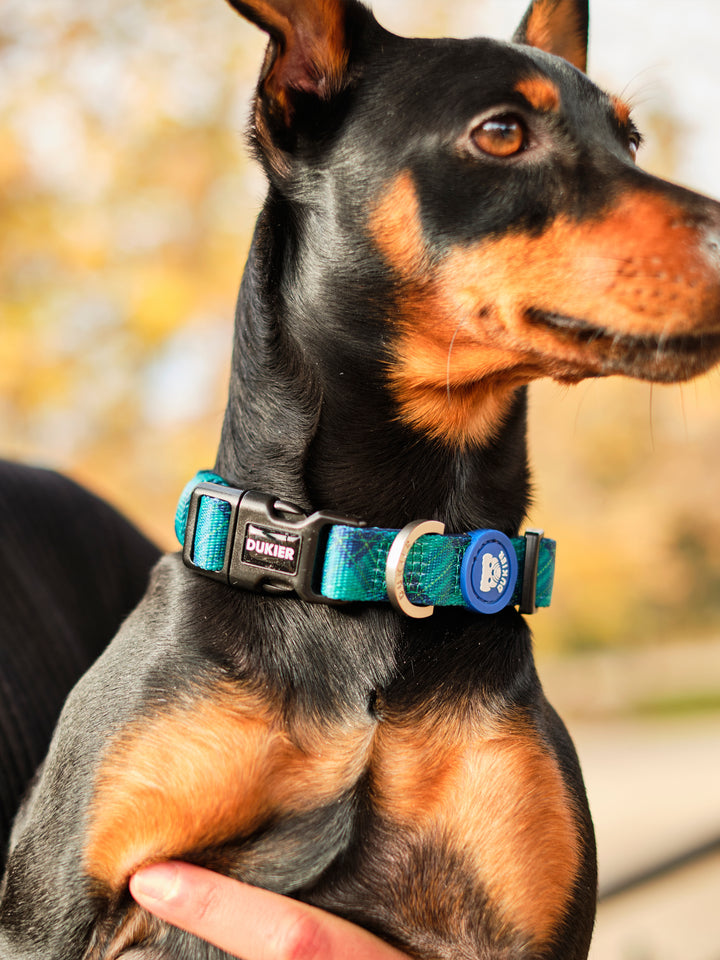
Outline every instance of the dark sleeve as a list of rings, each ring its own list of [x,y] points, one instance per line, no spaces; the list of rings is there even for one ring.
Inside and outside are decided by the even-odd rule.
[[[150,570],[160,552],[114,509],[67,478],[50,471],[0,461],[0,868],[3,862],[10,824],[24,791],[45,754],[59,711],[72,686],[103,650],[122,621],[143,595]]]

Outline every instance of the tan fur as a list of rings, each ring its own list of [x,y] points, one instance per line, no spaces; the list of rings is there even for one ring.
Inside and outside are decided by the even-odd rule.
[[[580,344],[528,319],[526,311],[533,309],[560,314],[609,330],[613,335],[670,336],[704,332],[720,305],[716,266],[705,244],[704,229],[689,221],[685,212],[660,194],[626,191],[602,216],[579,223],[560,216],[539,236],[518,232],[453,249],[441,260],[433,256],[424,241],[418,200],[411,174],[404,170],[388,186],[372,212],[368,226],[382,254],[398,275],[402,290],[396,324],[395,362],[388,374],[404,420],[432,436],[462,445],[486,441],[497,429],[517,387],[545,375],[565,381],[602,374],[610,346],[607,340]]]
[[[585,35],[574,4],[565,0],[536,0],[526,27],[526,44],[564,58],[583,72],[587,70],[587,52]]]
[[[277,709],[261,696],[228,685],[212,691],[212,698],[173,707],[131,724],[108,749],[97,776],[85,853],[85,871],[112,891],[121,891],[136,868],[149,862],[180,857],[192,850],[218,845],[256,829],[269,817],[307,811],[331,801],[354,783],[364,769],[372,731],[372,724],[309,728],[290,735]]]
[[[627,102],[616,96],[612,96],[611,101],[617,120],[621,127],[625,127],[630,123],[631,108]]]
[[[540,112],[555,112],[559,110],[561,103],[560,91],[550,79],[539,75],[526,78],[518,82],[515,86],[516,91],[522,95],[534,109]]]
[[[277,712],[262,696],[228,687],[215,688],[212,699],[177,705],[130,725],[110,744],[95,783],[85,855],[85,872],[113,894],[121,894],[134,870],[150,862],[186,856],[199,848],[216,847],[251,833],[270,819],[308,811],[332,802],[369,771],[373,804],[380,817],[419,840],[442,841],[464,856],[502,923],[538,944],[546,943],[563,914],[580,864],[574,811],[555,761],[528,720],[501,719],[490,714],[456,719],[436,712],[398,717],[389,712],[378,726],[371,721],[304,728],[291,737]],[[119,949],[152,933],[145,914],[132,910],[112,941]]]
[[[453,328],[448,324],[447,305],[444,294],[435,281],[437,267],[431,264],[423,236],[417,196],[411,175],[404,171],[390,185],[371,215],[370,229],[384,256],[403,280],[400,315],[397,319],[400,331],[397,349],[398,363],[390,372],[392,387],[399,402],[404,419],[433,436],[461,444],[488,439],[496,434],[510,405],[515,383],[485,383],[479,374],[476,357],[469,377],[456,363],[466,349],[467,333],[462,327]]]
[[[417,716],[387,717],[378,732],[371,771],[373,792],[378,808],[400,831],[435,842],[440,837],[477,870],[477,878],[506,927],[520,932],[538,946],[550,940],[569,903],[580,864],[580,845],[575,813],[556,761],[541,743],[537,733],[527,721],[510,721],[491,716],[458,722],[438,712]]]

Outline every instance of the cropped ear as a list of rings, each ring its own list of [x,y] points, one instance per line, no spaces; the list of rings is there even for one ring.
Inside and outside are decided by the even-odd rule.
[[[258,95],[273,121],[287,126],[291,124],[294,112],[293,100],[296,93],[311,94],[325,101],[342,90],[347,81],[348,51],[346,24],[348,0],[228,0],[235,10],[269,34],[270,42],[258,91]]]
[[[513,38],[514,42],[538,48],[544,51],[564,58],[580,70],[586,73],[587,65],[588,31],[589,21],[588,0],[533,0]]]

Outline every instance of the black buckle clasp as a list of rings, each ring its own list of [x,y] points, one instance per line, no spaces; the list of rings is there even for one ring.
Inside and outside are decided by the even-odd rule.
[[[303,600],[328,604],[339,603],[323,596],[319,591],[324,546],[327,539],[327,527],[337,524],[356,527],[365,526],[363,522],[326,511],[318,511],[308,515],[296,505],[265,494],[209,483],[200,483],[193,491],[190,499],[183,551],[183,561],[191,569],[235,587],[273,594],[294,593]],[[231,506],[223,568],[212,572],[199,566],[192,559],[200,501],[204,496],[227,502]]]

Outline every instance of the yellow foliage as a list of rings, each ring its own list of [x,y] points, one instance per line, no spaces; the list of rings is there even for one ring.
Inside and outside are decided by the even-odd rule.
[[[183,271],[161,262],[137,269],[132,279],[128,308],[128,323],[132,332],[147,349],[155,346],[180,324],[197,306],[197,279],[188,271]]]
[[[128,4],[109,0],[100,7],[35,0],[14,5],[11,20],[3,19],[0,74],[3,78],[0,105],[0,453],[44,460],[66,469],[115,502],[165,547],[171,548],[175,498],[190,474],[213,463],[221,423],[228,355],[216,347],[214,388],[195,397],[191,415],[154,422],[147,401],[173,347],[193,351],[195,340],[176,346],[179,334],[230,316],[260,194],[258,170],[249,159],[243,130],[266,39],[221,3]],[[532,389],[531,439],[537,495],[531,521],[559,540],[557,588],[553,606],[532,621],[541,646],[558,649],[643,641],[685,630],[713,632],[720,628],[720,573],[718,565],[720,445],[717,440],[720,382],[715,374],[688,388],[663,389],[614,381],[565,390],[543,384]],[[661,103],[650,116],[651,137],[663,150],[653,161],[665,176],[687,145],[678,120]],[[387,14],[401,31],[411,17],[417,34],[445,31],[455,23],[453,5],[424,4],[425,24],[413,4],[401,4]]]
[[[8,191],[14,183],[20,180],[26,171],[23,154],[16,137],[11,131],[0,127],[0,192]]]

